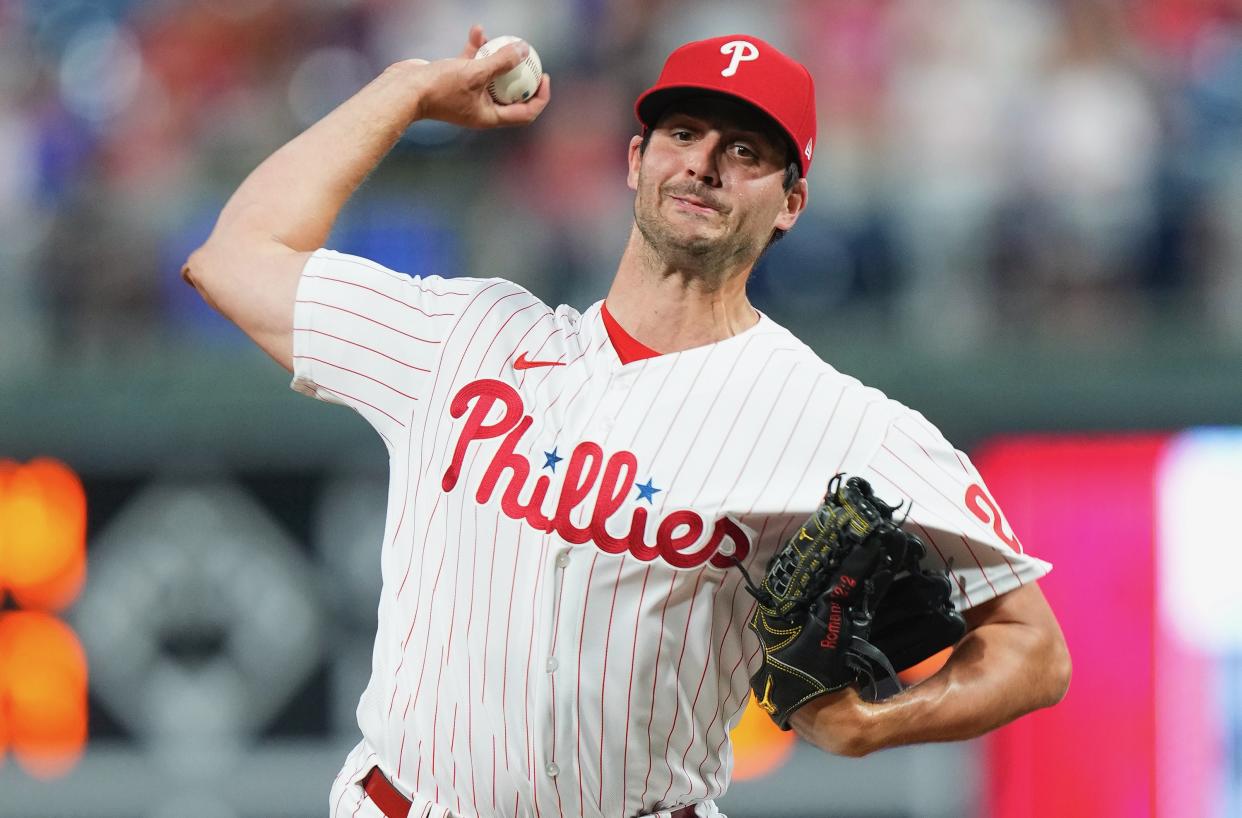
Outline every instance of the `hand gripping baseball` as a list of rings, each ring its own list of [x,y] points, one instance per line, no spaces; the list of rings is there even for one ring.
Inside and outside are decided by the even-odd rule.
[[[465,127],[486,128],[524,125],[534,121],[550,101],[550,78],[545,73],[536,92],[528,101],[505,105],[498,104],[489,94],[487,88],[489,82],[516,67],[526,57],[521,44],[507,46],[485,58],[473,59],[486,40],[480,27],[476,25],[471,28],[465,48],[458,57],[428,62],[421,60],[406,60],[412,72],[416,72],[418,97],[417,118],[438,120]]]
[[[762,664],[750,681],[760,704],[783,729],[788,729],[790,715],[809,700],[855,684],[864,685],[863,697],[873,699],[901,689],[895,673],[958,640],[966,625],[949,600],[951,588],[943,570],[920,567],[926,552],[922,543],[891,518],[896,509],[878,500],[865,479],[837,475],[830,483],[822,505],[772,559],[758,587],[746,576],[748,588],[759,603],[748,625],[762,644]]]

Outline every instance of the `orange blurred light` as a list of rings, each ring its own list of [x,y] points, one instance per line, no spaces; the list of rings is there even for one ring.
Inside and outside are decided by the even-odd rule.
[[[0,755],[11,749],[22,768],[35,777],[50,778],[63,774],[75,764],[84,749],[87,738],[87,666],[85,654],[74,632],[56,617],[35,611],[11,611],[0,614],[0,737],[5,743],[0,746]]]
[[[745,780],[760,777],[773,771],[783,764],[792,753],[796,740],[793,731],[782,731],[760,707],[752,694],[741,719],[731,734],[734,756],[733,780]]]
[[[7,586],[21,606],[52,610],[61,610],[75,599],[85,578],[86,499],[82,483],[73,471],[58,461],[42,457],[22,466],[9,461],[0,461],[0,589]]]
[[[45,582],[10,588],[10,592],[18,605],[25,609],[58,612],[67,608],[75,601],[80,593],[86,578],[86,556],[84,550],[74,554],[68,564],[55,576]]]
[[[917,664],[899,673],[898,677],[905,686],[911,686],[925,680],[936,673],[944,666],[952,652],[952,647],[948,647]]]

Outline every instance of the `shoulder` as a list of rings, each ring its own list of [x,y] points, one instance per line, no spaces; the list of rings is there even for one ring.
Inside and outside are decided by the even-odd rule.
[[[762,349],[780,351],[780,364],[790,369],[797,380],[811,383],[816,394],[820,396],[827,394],[840,395],[859,405],[870,407],[871,413],[891,418],[907,413],[917,415],[918,413],[896,400],[889,397],[881,390],[865,383],[856,376],[841,370],[821,357],[817,352],[783,326],[765,316],[757,328],[763,332]]]
[[[485,287],[494,280],[466,277],[447,277],[437,274],[413,274],[395,270],[371,259],[321,247],[310,255],[302,271],[299,286],[299,296],[335,303],[350,303],[382,305],[395,303],[409,307],[428,317],[441,317],[458,313]]]
[[[510,280],[497,277],[485,278],[455,279],[451,281],[466,281],[473,292],[469,305],[464,311],[482,323],[505,322],[519,317],[526,319],[536,316],[554,317],[557,321],[575,324],[582,319],[577,310],[566,305],[552,306],[523,286]]]
[[[772,359],[772,367],[788,373],[783,391],[788,398],[807,405],[815,427],[828,439],[843,435],[855,441],[850,454],[866,456],[877,449],[896,427],[925,443],[947,444],[938,428],[920,412],[889,396],[881,389],[867,384],[854,375],[840,370],[785,328],[766,318],[760,325],[765,332],[764,347],[781,351],[780,359]]]

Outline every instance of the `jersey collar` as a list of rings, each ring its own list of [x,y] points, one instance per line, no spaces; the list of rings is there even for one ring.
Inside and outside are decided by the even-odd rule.
[[[606,306],[606,302],[601,302],[601,317],[609,338],[619,359],[623,365],[637,361],[656,357],[662,354],[643,344],[625,331],[611,314]]]

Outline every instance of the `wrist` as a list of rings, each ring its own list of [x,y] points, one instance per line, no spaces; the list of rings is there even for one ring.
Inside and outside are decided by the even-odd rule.
[[[424,110],[425,106],[426,91],[423,68],[429,61],[415,58],[410,58],[393,63],[384,71],[382,76],[401,89],[401,97],[405,102],[407,125],[426,118]]]
[[[879,733],[874,704],[863,701],[854,688],[848,688],[811,700],[791,714],[790,725],[799,736],[826,752],[847,757],[861,757],[883,747]]]
[[[859,756],[864,756],[886,747],[885,723],[880,717],[880,708],[875,704],[858,697],[853,719],[854,723],[854,744]]]

